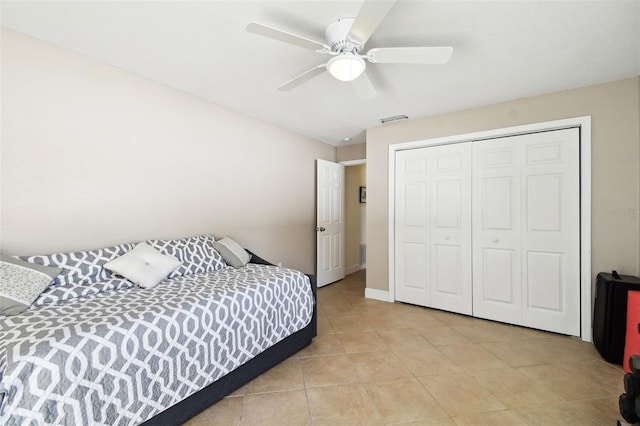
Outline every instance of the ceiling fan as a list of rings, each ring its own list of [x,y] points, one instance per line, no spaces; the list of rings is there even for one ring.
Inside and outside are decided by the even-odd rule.
[[[325,42],[317,41],[266,25],[254,21],[247,25],[246,31],[277,40],[313,50],[319,53],[334,56],[326,63],[318,65],[297,76],[279,87],[279,90],[287,91],[320,74],[327,71],[335,78],[342,81],[351,81],[362,100],[370,100],[378,94],[364,71],[366,67],[365,59],[371,63],[418,64],[444,64],[448,62],[453,52],[453,47],[405,47],[373,48],[361,55],[365,45],[396,1],[365,1],[356,18],[342,18],[328,25],[325,32]]]

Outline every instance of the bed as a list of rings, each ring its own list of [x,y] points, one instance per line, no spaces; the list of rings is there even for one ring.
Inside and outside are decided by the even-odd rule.
[[[176,244],[165,246],[164,253],[172,253],[186,268],[151,288],[142,288],[117,275],[105,271],[104,263],[130,250],[133,245],[99,254],[100,261],[91,260],[92,282],[83,282],[83,267],[68,268],[39,298],[40,302],[18,315],[0,316],[0,424],[107,424],[111,425],[150,424],[179,424],[310,343],[316,332],[315,279],[298,271],[272,265],[249,252],[250,262],[238,268],[216,260],[217,267],[201,266],[209,260],[170,249]],[[70,256],[48,256],[24,258],[45,265],[68,265]],[[167,241],[152,240],[150,244],[160,248]],[[201,253],[201,244],[212,242],[202,238],[197,244]],[[194,265],[200,272],[188,273]]]

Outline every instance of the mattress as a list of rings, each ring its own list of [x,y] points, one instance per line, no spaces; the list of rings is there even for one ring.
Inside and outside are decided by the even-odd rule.
[[[183,276],[167,280],[152,289],[126,288],[36,307],[16,316],[0,317],[0,424],[12,425],[21,424],[97,424],[120,425],[138,424],[210,384],[285,338],[308,325],[312,317],[314,301],[308,277],[300,272],[282,267],[249,264],[238,269],[228,267],[211,273]]]

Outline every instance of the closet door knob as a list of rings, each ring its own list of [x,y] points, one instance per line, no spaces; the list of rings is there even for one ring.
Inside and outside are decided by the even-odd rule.
[[[495,238],[497,239],[493,239],[493,243],[498,243],[499,241],[499,239]]]
[[[444,240],[445,239],[446,240],[450,240],[450,236],[445,236]]]

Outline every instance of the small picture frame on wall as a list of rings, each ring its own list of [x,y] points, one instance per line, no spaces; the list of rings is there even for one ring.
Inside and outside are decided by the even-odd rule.
[[[360,186],[359,189],[359,202],[362,203],[366,203],[366,186]]]

